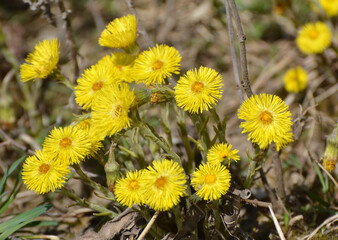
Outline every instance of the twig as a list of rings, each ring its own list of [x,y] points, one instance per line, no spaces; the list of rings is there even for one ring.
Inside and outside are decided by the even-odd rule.
[[[138,16],[137,12],[135,8],[133,0],[126,0],[126,2],[132,14],[135,15],[135,16],[138,21],[138,26],[139,32],[144,38],[148,46],[153,47],[154,45],[153,41],[150,38],[141,21]]]
[[[6,141],[10,144],[23,151],[24,152],[26,152],[30,154],[31,155],[35,154],[33,153],[35,152],[22,145],[17,142],[8,135],[0,128],[0,138],[1,138],[5,141]]]
[[[238,65],[237,60],[236,51],[234,43],[234,31],[232,23],[231,14],[230,8],[228,0],[224,0],[225,8],[227,17],[228,27],[228,33],[229,37],[230,49],[233,67],[234,76],[237,88],[237,93],[240,99],[241,104],[244,100],[244,98],[241,86],[239,75]]]
[[[273,221],[279,236],[281,240],[285,240],[285,237],[280,226],[276,217],[273,210],[272,205],[271,203],[259,201],[255,199],[256,200],[245,199],[241,200],[243,201],[254,206],[258,206],[262,207],[269,208],[270,213],[272,217]]]
[[[275,173],[276,177],[276,188],[278,196],[284,201],[286,197],[285,193],[283,177],[282,166],[279,154],[276,149],[276,147],[275,143],[272,143],[271,146],[273,158],[274,168]]]
[[[338,184],[335,180],[333,176],[323,167],[317,159],[313,158],[311,153],[310,152],[308,148],[307,150],[308,154],[311,160],[317,164],[328,176],[332,181],[334,184],[336,188],[338,188]]]
[[[69,15],[71,11],[70,10],[66,10],[64,5],[63,0],[57,0],[58,5],[62,15],[62,19],[64,22],[64,26],[66,31],[66,35],[67,41],[69,45],[70,49],[70,55],[72,60],[74,72],[74,77],[72,81],[72,83],[75,83],[76,80],[79,76],[79,72],[80,74],[77,58],[77,53],[75,43],[72,35],[71,22],[69,16]]]
[[[142,232],[141,235],[136,239],[138,240],[142,240],[146,235],[154,223],[160,212],[158,211],[157,210],[149,222],[146,227]]]
[[[237,36],[239,41],[240,55],[241,70],[242,76],[242,86],[248,98],[252,96],[253,94],[250,84],[249,78],[248,75],[248,71],[246,53],[246,48],[245,44],[246,36],[242,28],[241,22],[237,8],[235,3],[234,0],[227,0],[230,5],[231,10],[237,30]]]
[[[301,240],[305,240],[303,239],[310,240],[324,225],[325,227],[328,223],[338,221],[338,214],[334,215],[329,218],[328,218],[321,224],[310,234],[302,238]]]

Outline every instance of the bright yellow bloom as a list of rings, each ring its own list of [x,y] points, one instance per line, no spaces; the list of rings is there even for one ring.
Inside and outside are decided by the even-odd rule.
[[[133,204],[136,204],[141,205],[144,200],[143,194],[143,190],[141,187],[142,177],[143,171],[137,171],[133,172],[128,172],[126,177],[121,179],[117,180],[115,187],[114,196],[115,194],[116,199],[120,204],[125,206],[132,207]]]
[[[283,81],[285,89],[289,92],[293,92],[297,93],[304,90],[305,89],[307,85],[308,77],[306,72],[302,67],[298,66],[296,68],[292,68],[287,71],[283,77]]]
[[[244,120],[240,125],[243,129],[242,133],[250,132],[247,138],[252,140],[252,142],[257,143],[261,149],[266,149],[271,142],[275,142],[277,150],[278,151],[283,148],[289,143],[293,141],[291,114],[288,107],[282,99],[276,95],[266,94],[252,95],[250,98],[244,101],[238,111],[238,118]]]
[[[134,64],[135,56],[126,53],[120,52],[115,52],[110,55],[106,56],[99,61],[99,63],[105,59],[109,60],[111,65],[112,66],[120,73],[120,77],[119,78],[127,82],[131,82],[133,81],[132,72],[132,68]]]
[[[118,85],[113,85],[103,89],[101,94],[94,100],[92,108],[92,115],[94,130],[97,134],[105,136],[111,136],[116,133],[120,131],[124,128],[129,127],[130,123],[128,115],[129,109],[133,102],[135,98],[134,91],[130,91],[129,85],[125,83],[122,83]]]
[[[178,106],[182,108],[186,111],[193,113],[202,113],[204,109],[207,111],[213,107],[222,96],[222,77],[213,69],[201,66],[198,71],[196,69],[188,71],[185,75],[180,78],[175,87],[175,95],[176,101]]]
[[[70,173],[69,165],[56,161],[53,156],[45,152],[36,151],[34,156],[31,156],[26,159],[23,165],[22,175],[23,181],[27,188],[41,194],[47,193],[51,191],[53,192],[57,189],[62,187],[67,177],[66,175]]]
[[[178,163],[171,160],[165,159],[161,161],[154,161],[153,166],[150,166],[144,171],[142,187],[144,192],[144,204],[148,205],[153,209],[157,211],[166,211],[170,209],[179,203],[180,199],[183,195],[186,188],[186,176],[182,167]]]
[[[321,53],[330,46],[331,42],[332,34],[330,29],[325,23],[321,22],[315,22],[311,23],[308,23],[303,26],[299,31],[296,40],[297,45],[301,52],[305,54],[316,54]]]
[[[219,199],[221,196],[226,194],[231,184],[231,175],[228,169],[224,166],[220,164],[213,165],[209,163],[201,164],[199,167],[192,175],[191,183],[193,187],[197,192],[197,195],[201,197],[202,199],[211,201]]]
[[[84,74],[77,80],[78,84],[75,88],[75,97],[76,95],[75,101],[81,106],[85,109],[91,108],[93,101],[97,96],[101,94],[101,90],[112,84],[121,82],[122,80],[120,72],[115,68],[113,67],[111,62],[109,58],[103,58],[96,64],[85,70]]]
[[[56,38],[49,40],[45,40],[37,44],[33,52],[29,54],[25,60],[28,63],[23,63],[20,67],[20,72],[21,80],[24,82],[35,79],[40,78],[44,79],[53,71],[57,64],[59,60],[59,44]]]
[[[219,143],[221,144],[216,144],[209,149],[207,155],[207,161],[211,164],[219,164],[226,160],[228,161],[228,165],[230,165],[230,160],[233,160],[237,162],[237,161],[241,158],[237,155],[238,151],[237,149],[231,150],[232,146],[231,144],[223,143]]]
[[[78,128],[73,128],[72,126],[68,126],[63,128],[61,127],[53,129],[45,140],[43,144],[44,151],[52,155],[56,158],[58,162],[61,162],[69,165],[72,164],[76,164],[84,160],[85,156],[88,154],[91,147],[91,144],[85,131]]]
[[[338,14],[338,0],[319,0],[319,2],[322,7],[326,13],[329,17],[337,16]]]
[[[148,85],[157,83],[162,84],[167,77],[171,77],[173,73],[178,75],[180,71],[180,65],[181,57],[178,51],[173,47],[165,45],[157,45],[149,50],[143,52],[136,58],[133,71],[134,77],[137,82],[142,82]]]
[[[74,127],[74,128],[78,128],[83,131],[85,131],[86,135],[89,140],[91,144],[91,146],[87,155],[90,156],[94,157],[98,150],[102,148],[103,146],[102,142],[100,142],[104,139],[98,134],[96,134],[93,124],[92,118],[86,118],[88,119],[83,119],[78,122]]]
[[[108,24],[101,34],[100,38],[99,39],[99,44],[102,46],[114,48],[127,48],[133,45],[135,42],[137,35],[137,24],[136,19],[134,15],[129,15],[118,18],[117,18]]]

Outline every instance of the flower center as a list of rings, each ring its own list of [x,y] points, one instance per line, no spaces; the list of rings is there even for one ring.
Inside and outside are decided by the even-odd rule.
[[[207,174],[205,177],[205,183],[207,184],[211,184],[215,182],[216,181],[216,177],[215,174],[210,173],[212,174]]]
[[[156,60],[152,67],[153,70],[157,70],[161,69],[164,64],[162,61]]]
[[[269,124],[273,121],[273,117],[271,113],[267,111],[265,111],[261,113],[259,119],[260,117],[260,121],[264,124]]]
[[[122,71],[122,66],[120,65],[116,65],[115,68],[116,68],[121,71]]]
[[[116,117],[119,117],[121,114],[122,110],[122,106],[118,105],[115,107],[114,113]]]
[[[131,180],[129,183],[129,188],[132,190],[134,190],[138,188],[138,181],[134,180]]]
[[[60,141],[59,146],[63,148],[66,148],[72,145],[72,140],[67,137],[64,138]]]
[[[93,91],[97,91],[101,89],[102,88],[104,83],[102,82],[104,81],[98,81],[92,85],[92,89]]]
[[[155,185],[158,189],[163,189],[167,182],[167,181],[166,177],[162,176],[160,177],[156,180]]]
[[[39,171],[40,173],[45,174],[49,171],[50,167],[48,164],[42,164],[41,166],[40,164]]]
[[[312,39],[314,39],[318,37],[319,36],[319,32],[317,30],[313,29],[314,30],[309,31],[308,36]]]
[[[201,82],[197,82],[199,81],[195,82],[192,86],[191,89],[194,93],[198,93],[202,91],[204,87],[204,84]]]
[[[221,151],[220,153],[220,157],[223,158],[227,158],[228,156],[228,152],[226,151]]]

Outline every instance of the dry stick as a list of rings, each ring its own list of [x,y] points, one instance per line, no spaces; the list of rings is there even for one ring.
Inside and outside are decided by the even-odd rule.
[[[308,154],[311,160],[313,161],[325,172],[335,185],[336,188],[338,188],[338,184],[335,180],[333,176],[323,167],[317,159],[313,158],[311,153],[310,152],[308,148],[307,150]]]
[[[65,9],[65,7],[63,1],[64,0],[58,0],[57,2],[62,15],[62,19],[64,22],[64,26],[66,30],[66,35],[68,43],[70,48],[70,52],[74,70],[74,78],[72,79],[72,83],[75,83],[76,80],[79,76],[80,71],[79,68],[77,58],[77,53],[74,40],[72,35],[71,22],[69,16],[70,11]]]
[[[305,240],[310,240],[320,229],[328,224],[328,223],[338,221],[338,214],[334,215],[327,219],[314,230],[311,234],[306,236],[301,239],[302,240],[307,239]]]
[[[142,240],[146,235],[154,223],[160,212],[158,211],[157,210],[145,228],[142,232],[140,236],[136,239],[138,240]]]
[[[138,21],[138,26],[139,32],[144,38],[147,43],[148,46],[153,47],[155,45],[151,39],[150,38],[142,23],[139,18],[136,10],[134,4],[133,0],[126,0],[126,2],[132,14],[135,15],[135,16]]]
[[[8,135],[0,128],[0,138],[4,138],[2,139],[8,142],[8,143],[25,152],[27,152],[31,155],[35,154],[33,153],[35,152],[22,145],[17,142]]]
[[[265,202],[259,201],[255,199],[255,200],[246,199],[242,199],[242,201],[244,201],[256,207],[257,206],[269,208],[270,213],[272,217],[273,221],[279,236],[281,240],[285,240],[285,237],[282,230],[274,213],[272,206],[272,204],[268,202]]]
[[[239,45],[240,51],[240,58],[242,77],[242,86],[244,89],[248,98],[252,96],[253,94],[250,84],[249,78],[248,75],[247,61],[246,54],[246,47],[245,43],[246,37],[242,28],[241,22],[237,8],[235,3],[234,0],[224,0],[231,4],[230,5],[231,11],[234,18],[234,20],[237,30],[237,36],[240,43]]]
[[[283,177],[282,166],[279,154],[277,150],[276,151],[276,146],[274,142],[271,145],[272,152],[274,165],[274,169],[276,176],[276,183],[277,187],[276,188],[278,196],[284,201],[286,197],[285,192]]]
[[[226,15],[227,15],[228,29],[229,41],[230,45],[230,49],[233,67],[234,76],[237,88],[237,93],[240,99],[241,104],[244,100],[244,98],[241,86],[239,75],[238,65],[237,60],[236,51],[234,43],[234,31],[232,23],[231,14],[232,16],[230,9],[228,0],[224,0]]]

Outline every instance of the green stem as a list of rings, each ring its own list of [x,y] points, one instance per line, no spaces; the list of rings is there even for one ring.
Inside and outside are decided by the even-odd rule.
[[[221,122],[220,118],[217,113],[215,109],[213,108],[209,111],[211,112],[214,119],[217,125],[217,127],[214,127],[214,129],[218,138],[220,142],[224,143],[228,142],[226,140],[226,119],[223,120],[223,122]]]

